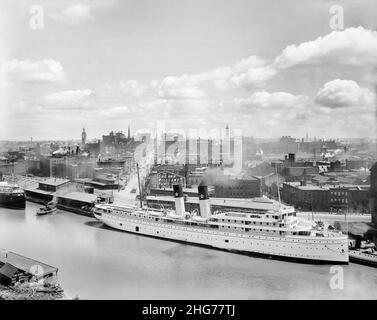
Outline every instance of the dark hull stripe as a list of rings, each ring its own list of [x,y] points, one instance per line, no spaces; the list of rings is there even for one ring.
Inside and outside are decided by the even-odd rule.
[[[377,267],[377,261],[372,261],[356,257],[350,256],[349,258],[350,262],[351,262],[364,265],[369,266]]]

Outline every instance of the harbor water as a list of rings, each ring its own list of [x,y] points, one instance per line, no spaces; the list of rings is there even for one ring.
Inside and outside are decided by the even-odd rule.
[[[332,265],[317,265],[260,258],[163,240],[118,231],[107,228],[94,219],[59,210],[54,214],[36,217],[36,212],[40,205],[28,202],[25,210],[15,210],[0,208],[0,247],[16,252],[59,268],[58,276],[60,284],[70,296],[82,299],[377,299],[377,268],[350,263],[335,271]],[[334,276],[342,277],[340,271],[344,276],[335,281],[338,285],[334,286]]]

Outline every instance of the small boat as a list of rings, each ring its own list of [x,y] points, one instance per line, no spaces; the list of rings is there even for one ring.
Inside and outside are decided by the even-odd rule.
[[[41,208],[37,211],[37,215],[44,215],[52,213],[56,211],[57,209],[56,207],[52,207],[46,206]]]

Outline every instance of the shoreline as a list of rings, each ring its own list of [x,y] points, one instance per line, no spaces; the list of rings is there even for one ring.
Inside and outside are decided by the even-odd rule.
[[[17,284],[13,287],[5,286],[0,284],[0,300],[73,300],[58,284],[51,286],[45,286],[44,284],[34,283],[25,283],[21,284]]]

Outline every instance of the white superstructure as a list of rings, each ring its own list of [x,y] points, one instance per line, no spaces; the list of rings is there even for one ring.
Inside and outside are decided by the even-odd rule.
[[[199,191],[200,207],[202,211],[200,216],[192,213],[182,212],[182,191],[180,187],[174,186],[176,202],[179,207],[178,211],[168,210],[142,209],[132,206],[123,206],[111,204],[96,205],[94,209],[95,217],[110,227],[121,230],[165,239],[181,241],[189,243],[209,246],[222,249],[290,258],[327,262],[336,262],[349,263],[347,236],[339,232],[323,231],[315,230],[310,222],[298,219],[293,207],[284,206],[278,210],[270,211],[265,213],[257,212],[227,212],[211,214],[209,207],[209,201],[206,187],[200,186]]]

